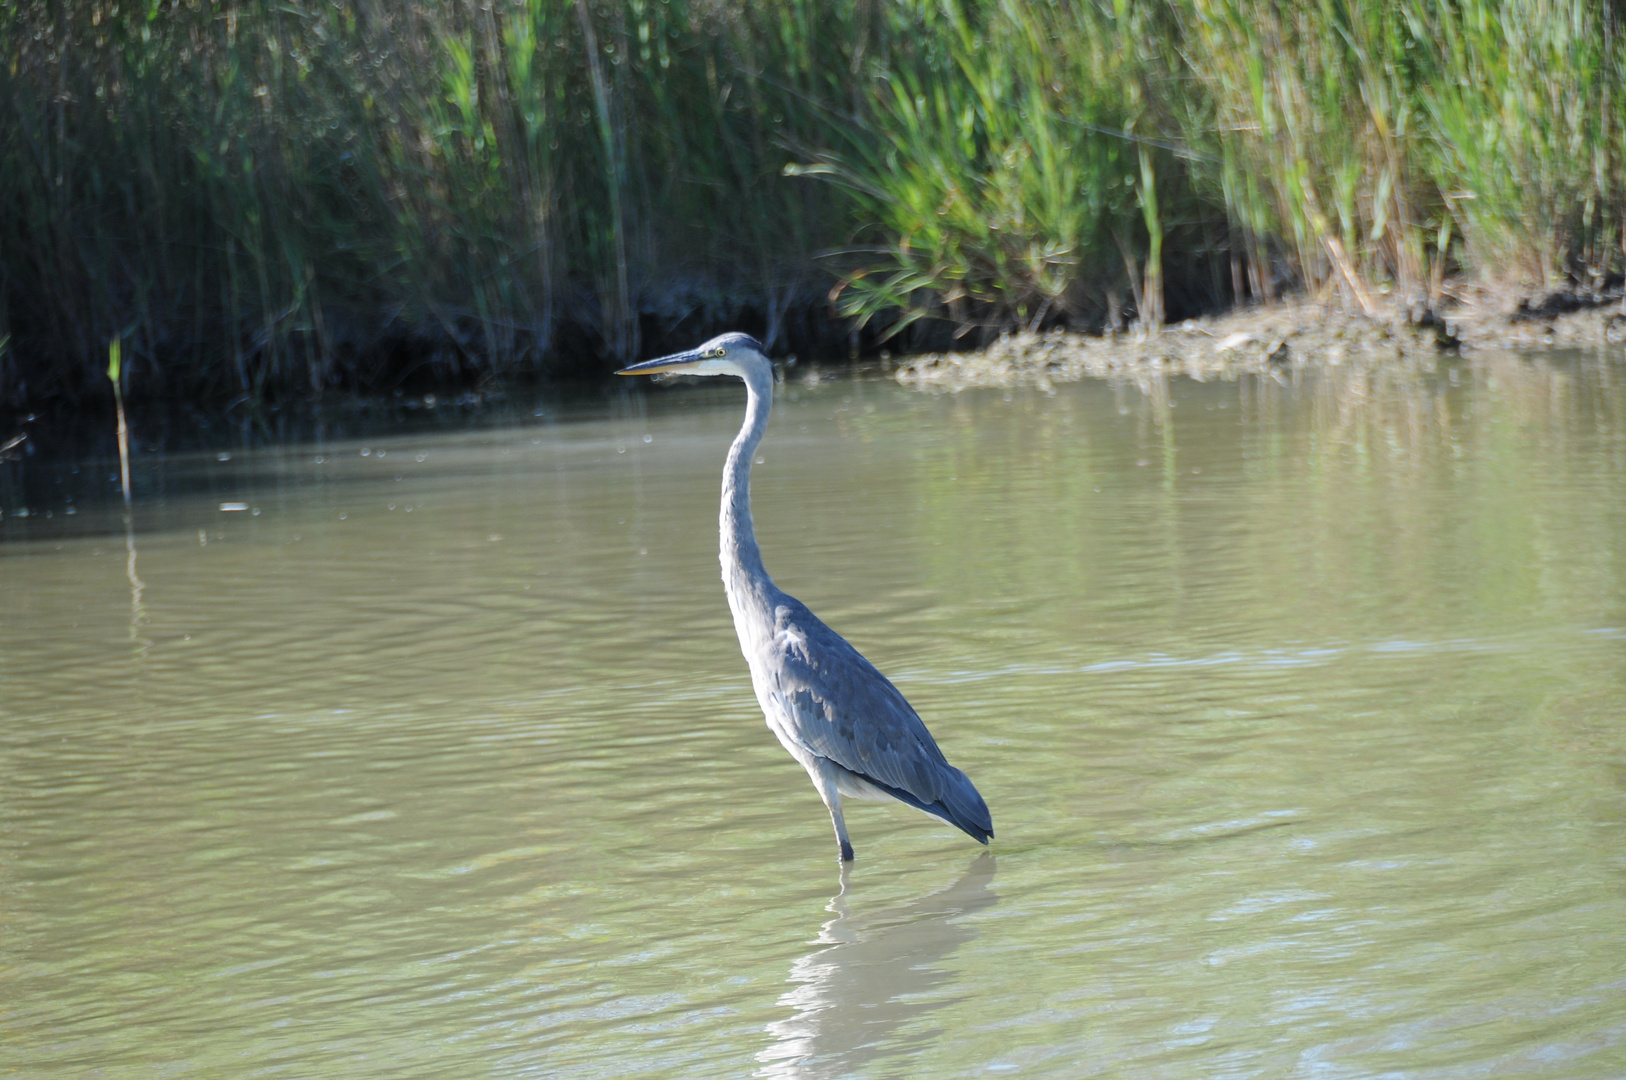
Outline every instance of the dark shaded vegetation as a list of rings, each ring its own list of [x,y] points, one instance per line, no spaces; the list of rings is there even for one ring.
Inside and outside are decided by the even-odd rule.
[[[729,326],[753,330],[776,349],[835,354],[900,333],[903,347],[971,342],[1008,327],[1156,327],[1166,318],[1301,288],[1371,310],[1384,293],[1429,313],[1461,278],[1594,295],[1622,271],[1624,70],[1615,8],[1570,0],[1309,0],[1260,4],[1238,0],[775,0],[764,5],[672,0],[430,0],[414,4],[312,0],[0,0],[0,403],[104,395],[108,342],[121,337],[128,394],[219,401],[457,386],[535,375],[590,375]]]

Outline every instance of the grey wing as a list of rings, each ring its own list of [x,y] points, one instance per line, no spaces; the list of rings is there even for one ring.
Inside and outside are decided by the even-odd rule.
[[[991,816],[983,799],[963,772],[948,764],[927,728],[900,692],[861,654],[796,600],[784,596],[776,607],[769,670],[771,688],[793,727],[793,735],[803,746],[905,802],[940,817],[984,843],[992,834]]]

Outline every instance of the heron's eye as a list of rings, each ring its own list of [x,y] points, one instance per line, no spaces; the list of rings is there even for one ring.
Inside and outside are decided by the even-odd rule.
[[[723,356],[725,351],[721,346],[708,351],[704,355],[708,358],[719,358]]]

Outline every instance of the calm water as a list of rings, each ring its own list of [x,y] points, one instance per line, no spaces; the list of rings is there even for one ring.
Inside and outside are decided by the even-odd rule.
[[[999,835],[990,850],[909,809],[860,803],[848,812],[859,861],[844,878],[818,796],[762,724],[721,593],[715,554],[717,475],[744,402],[738,383],[653,392],[505,426],[139,460],[133,568],[116,506],[101,495],[21,507],[15,463],[0,520],[0,1072],[27,1077],[950,1077],[1620,1077],[1626,1074],[1626,366],[1616,357],[1464,362],[1423,383],[1322,379],[920,396],[879,380],[783,386],[755,480],[758,528],[774,575],[889,673],[988,799]]]

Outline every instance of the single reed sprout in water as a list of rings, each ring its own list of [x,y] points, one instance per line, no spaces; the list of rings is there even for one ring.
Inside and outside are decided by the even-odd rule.
[[[145,618],[142,597],[144,585],[137,573],[137,554],[133,529],[128,442],[128,431],[122,399],[121,377],[122,373],[122,344],[120,336],[114,336],[109,345],[109,360],[107,375],[113,386],[115,398],[121,473],[121,487],[126,510],[124,520],[127,556],[126,571],[131,588],[131,610],[130,637],[138,652],[144,652],[147,643],[140,637],[140,628]]]
[[[109,361],[107,373],[114,390],[117,418],[117,434],[120,459],[122,497],[128,511],[131,504],[131,495],[127,424],[122,400],[121,377],[122,368],[121,355],[121,339],[115,336],[109,344]]]

